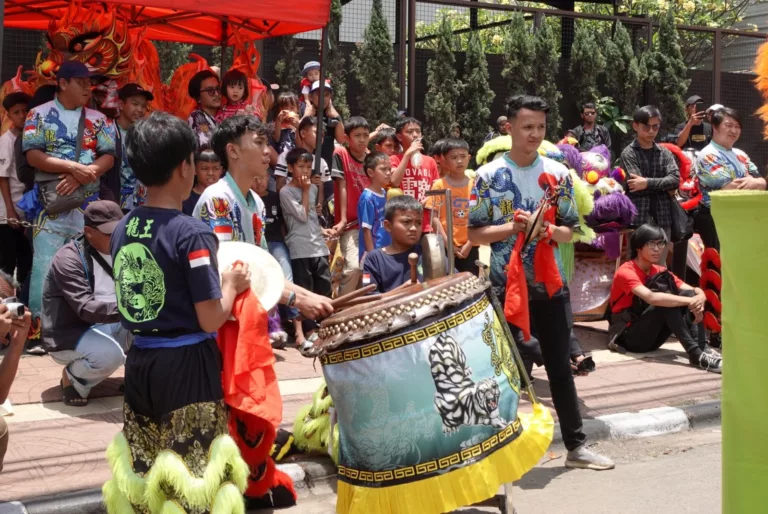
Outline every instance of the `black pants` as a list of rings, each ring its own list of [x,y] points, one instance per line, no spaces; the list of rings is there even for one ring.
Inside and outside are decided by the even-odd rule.
[[[697,211],[694,217],[694,229],[700,236],[706,248],[715,248],[719,253],[720,247],[719,240],[714,220],[708,207],[700,206]]]
[[[676,243],[674,243],[673,248],[672,264],[671,269],[672,273],[679,277],[687,283],[693,286],[697,285],[698,280],[694,280],[694,278],[687,270],[687,264],[688,240]],[[692,285],[689,280],[694,281]]]
[[[463,259],[454,257],[454,266],[457,272],[469,272],[478,275],[479,269],[475,262],[479,259],[479,247],[473,246],[467,256]]]
[[[328,257],[313,257],[307,258],[291,259],[291,264],[293,275],[293,283],[316,294],[330,298],[331,296],[331,281]],[[317,323],[311,320],[304,320],[302,323],[302,328],[305,334],[314,330],[317,328]]]
[[[16,273],[16,278],[19,283],[23,283],[29,274],[32,266],[32,247],[29,240],[25,235],[25,231],[21,229],[13,228],[5,223],[0,226],[0,269],[12,276]]]
[[[582,421],[571,364],[571,319],[569,295],[566,287],[561,295],[547,300],[529,301],[532,334],[534,329],[538,339],[523,343],[521,330],[513,325],[509,325],[524,361],[526,353],[530,358],[531,346],[538,346],[545,368],[550,386],[553,403],[559,419],[564,444],[568,450],[574,450],[585,443],[586,437],[583,431]]]
[[[677,337],[686,352],[696,358],[706,346],[704,330],[703,325],[693,325],[693,316],[687,307],[665,307],[649,306],[641,316],[633,321],[619,338],[618,343],[629,351],[636,353],[644,353],[656,350],[673,334]],[[680,296],[693,297],[695,293],[690,290],[680,291]]]

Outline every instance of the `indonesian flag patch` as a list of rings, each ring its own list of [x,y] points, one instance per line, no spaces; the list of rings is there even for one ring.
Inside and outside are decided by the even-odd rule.
[[[215,226],[213,230],[215,234],[220,241],[231,241],[233,237],[233,229],[231,225],[218,225],[220,226]]]
[[[370,273],[366,272],[364,274],[363,272],[362,282],[363,286],[366,286],[371,284],[371,277]]]
[[[472,192],[470,196],[469,206],[471,207],[475,207],[477,204],[477,194],[474,192]]]
[[[190,268],[195,268],[203,266],[210,266],[211,263],[210,258],[210,253],[208,249],[204,249],[194,251],[189,254],[189,258]]]

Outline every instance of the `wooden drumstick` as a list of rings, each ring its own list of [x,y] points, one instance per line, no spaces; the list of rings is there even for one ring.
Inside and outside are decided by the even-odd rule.
[[[418,255],[415,253],[410,253],[408,257],[408,261],[410,266],[410,270],[411,284],[416,284],[418,281],[417,265],[418,263]]]

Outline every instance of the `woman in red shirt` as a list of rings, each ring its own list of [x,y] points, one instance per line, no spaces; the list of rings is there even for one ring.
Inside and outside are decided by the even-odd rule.
[[[691,365],[716,373],[722,373],[722,357],[706,343],[702,336],[697,343],[695,336],[704,328],[699,325],[703,316],[706,299],[702,290],[689,286],[665,268],[656,264],[668,241],[663,229],[645,223],[633,233],[630,239],[631,260],[620,266],[613,280],[610,299],[612,318],[609,334],[609,346],[612,350],[644,353],[658,349],[673,333],[687,352]]]

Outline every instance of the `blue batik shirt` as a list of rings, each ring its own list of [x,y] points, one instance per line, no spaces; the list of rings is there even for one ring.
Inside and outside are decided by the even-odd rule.
[[[377,193],[367,188],[362,191],[358,204],[359,236],[359,258],[361,261],[366,250],[363,233],[363,229],[367,229],[371,230],[375,250],[387,246],[391,243],[391,238],[390,234],[384,227],[386,197],[384,192]]]
[[[527,167],[519,167],[505,154],[503,158],[491,162],[478,169],[470,200],[469,227],[497,226],[513,221],[515,211],[519,209],[532,212],[538,207],[544,195],[544,191],[539,185],[539,176],[544,173],[552,175],[559,185],[558,191],[559,197],[556,214],[556,225],[576,228],[579,221],[572,180],[565,166],[547,157],[539,156],[533,164]],[[514,235],[504,240],[491,244],[491,259],[490,276],[494,292],[503,299],[507,278],[504,268],[508,263],[518,235]],[[524,248],[522,255],[523,264],[531,300],[549,299],[544,283],[536,283],[533,262],[534,254],[539,241],[535,240]],[[566,283],[559,248],[554,251],[562,282]]]
[[[69,161],[75,161],[78,126],[82,108],[70,110],[63,107],[56,99],[41,105],[29,111],[23,130],[22,151],[39,150],[53,157]],[[84,165],[90,165],[100,156],[107,154],[115,156],[115,131],[114,124],[110,123],[105,115],[95,110],[86,108],[85,126],[79,162]],[[92,193],[99,190],[99,180],[87,186],[86,191]]]

